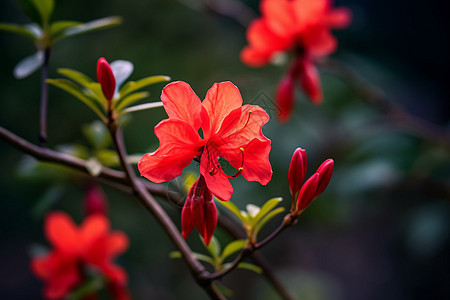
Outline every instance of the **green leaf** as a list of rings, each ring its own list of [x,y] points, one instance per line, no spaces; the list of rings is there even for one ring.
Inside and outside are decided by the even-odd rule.
[[[214,260],[210,257],[199,253],[193,252],[194,258],[195,256],[197,260],[205,262],[211,264],[213,267],[214,265]],[[182,258],[182,256],[181,252],[177,251],[173,251],[169,253],[169,257],[172,258]]]
[[[110,146],[112,142],[111,137],[104,123],[100,121],[96,120],[90,124],[85,124],[82,129],[83,133],[92,146],[96,149],[104,149]]]
[[[157,76],[152,76],[141,79],[137,81],[130,81],[125,84],[120,90],[119,93],[121,98],[127,95],[128,94],[143,88],[149,85],[150,85],[161,82],[166,82],[171,80],[170,77],[161,75],[155,75]]]
[[[34,54],[25,58],[16,65],[13,71],[14,76],[18,79],[22,79],[30,75],[42,66],[44,62],[44,53],[41,51],[39,51]]]
[[[134,69],[134,67],[132,63],[128,61],[124,60],[117,60],[110,63],[110,66],[113,72],[115,78],[116,84],[116,91],[117,93],[118,89],[129,76],[130,76]]]
[[[105,279],[99,274],[98,274],[88,281],[75,289],[71,291],[71,293],[67,296],[66,300],[81,300],[90,295],[95,294],[105,286]]]
[[[149,96],[149,93],[147,92],[138,92],[129,95],[124,99],[120,101],[118,101],[115,107],[115,111],[118,112],[119,112],[124,109],[124,108]]]
[[[61,68],[57,70],[58,73],[76,82],[82,86],[89,89],[91,83],[95,82],[88,76],[78,71],[76,71],[72,69],[65,68]]]
[[[208,246],[206,246],[201,236],[199,236],[201,240],[207,249],[208,251],[214,259],[215,260],[217,260],[219,257],[220,256],[221,248],[219,241],[213,236]]]
[[[253,220],[253,226],[257,224],[264,216],[282,201],[282,198],[280,197],[276,198],[274,198],[269,200],[264,204],[256,215]]]
[[[87,85],[87,89],[84,91],[88,94],[94,99],[95,99],[98,104],[103,108],[106,107],[107,103],[107,101],[103,93],[100,83],[96,82],[92,82]]]
[[[135,106],[129,107],[123,110],[122,109],[121,115],[132,112],[145,110],[155,108],[164,106],[162,102],[154,102],[152,103],[148,103]]]
[[[18,1],[24,12],[32,21],[42,25],[43,23],[41,14],[39,10],[34,3],[34,0],[18,0]]]
[[[259,223],[257,223],[253,232],[253,236],[256,238],[259,232],[267,222],[268,222],[277,215],[281,213],[286,209],[282,207],[280,207],[276,209],[267,214]]]
[[[97,151],[96,150],[95,156],[100,162],[103,166],[110,167],[119,166],[120,164],[120,160],[118,156],[116,151],[108,149],[101,149]]]
[[[4,23],[0,23],[0,30],[18,34],[26,37],[31,39],[31,40],[35,41],[41,38],[42,36],[42,31],[40,27],[35,24],[20,25],[14,24]]]
[[[62,31],[58,36],[53,38],[53,43],[57,42],[68,37],[104,29],[119,25],[123,22],[121,17],[108,17],[92,21],[68,28]]]
[[[68,80],[64,79],[47,79],[47,83],[51,84],[62,89],[71,94],[81,101],[85,104],[104,121],[107,121],[104,115],[101,111],[96,104],[96,99],[88,96],[84,92],[79,86],[72,82]]]
[[[218,203],[219,203],[226,208],[242,221],[245,225],[248,222],[246,217],[242,215],[241,211],[237,208],[235,204],[230,201],[220,201],[219,199]]]
[[[103,167],[101,163],[94,157],[92,157],[86,161],[86,168],[90,175],[95,177],[99,175],[100,174]]]
[[[59,38],[60,35],[63,34],[64,31],[72,27],[77,26],[83,24],[82,22],[72,21],[56,21],[52,23],[50,27],[50,37],[52,41]]]
[[[252,271],[256,273],[261,274],[263,273],[263,269],[260,267],[256,265],[249,263],[244,262],[240,262],[237,267],[242,269],[246,269]]]
[[[244,248],[247,243],[247,241],[245,240],[237,240],[228,244],[224,249],[221,255],[222,260],[225,260],[227,257]]]
[[[53,12],[54,6],[54,0],[31,0],[31,1],[34,5],[38,11],[42,19],[43,23],[43,24],[47,24]]]

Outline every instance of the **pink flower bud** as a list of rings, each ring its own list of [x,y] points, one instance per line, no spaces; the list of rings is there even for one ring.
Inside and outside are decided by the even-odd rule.
[[[291,114],[294,107],[294,80],[290,72],[282,78],[277,87],[275,98],[276,104],[279,111],[279,115],[278,115],[280,122],[285,122],[289,119]]]
[[[303,183],[304,179],[306,175],[307,163],[307,155],[305,150],[301,148],[297,148],[294,152],[290,164],[288,174],[288,180],[291,194],[295,196],[299,191]]]
[[[323,99],[320,78],[318,72],[311,59],[307,58],[302,58],[300,66],[301,70],[299,75],[300,83],[305,94],[309,97],[313,104],[321,104]]]
[[[316,173],[310,177],[301,188],[299,195],[297,199],[297,210],[298,214],[300,213],[307,208],[307,207],[313,200],[316,196],[317,186],[318,188],[319,182],[319,175],[320,174]]]
[[[105,196],[102,190],[98,185],[94,184],[89,184],[86,190],[84,201],[84,207],[86,215],[97,214],[107,215],[108,208],[107,205],[107,201]]]
[[[183,207],[181,220],[182,224],[182,234],[185,239],[192,231],[196,226],[206,245],[209,245],[217,224],[217,210],[213,199],[213,195],[206,185],[204,177],[200,175],[196,182],[192,186],[188,193],[188,196]]]
[[[328,185],[331,179],[334,167],[334,160],[332,159],[328,159],[322,163],[319,167],[316,172],[319,173],[319,184],[316,192],[316,196],[315,197],[319,196],[326,188]]]
[[[115,90],[116,84],[115,78],[111,68],[109,64],[106,60],[106,59],[102,57],[98,60],[97,67],[97,79],[101,86],[104,95],[107,100],[109,101],[113,98]]]

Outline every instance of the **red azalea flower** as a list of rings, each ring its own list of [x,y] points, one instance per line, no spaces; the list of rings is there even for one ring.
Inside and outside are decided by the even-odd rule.
[[[54,249],[45,256],[34,258],[31,263],[32,269],[36,276],[45,281],[44,295],[45,299],[63,299],[74,288],[78,287],[86,279],[83,270],[87,267],[92,267],[105,276],[108,280],[110,285],[121,290],[121,293],[114,293],[114,299],[119,300],[131,299],[120,296],[127,294],[126,284],[127,278],[125,271],[117,265],[113,264],[112,260],[128,248],[128,238],[124,233],[115,231],[110,232],[108,219],[103,215],[97,214],[88,216],[80,227],[76,226],[68,215],[62,212],[55,212],[48,215],[45,222],[45,234]]]
[[[262,17],[255,20],[250,24],[247,33],[247,38],[249,45],[241,51],[241,60],[247,65],[256,67],[265,65],[278,53],[293,49],[297,57],[288,75],[291,79],[298,78],[303,89],[315,104],[319,104],[322,99],[320,83],[320,79],[313,64],[313,59],[328,55],[337,49],[337,41],[331,33],[331,29],[345,28],[351,21],[351,12],[345,8],[331,8],[331,0],[262,0],[261,5]],[[284,103],[293,103],[294,93],[290,93],[291,98],[288,102],[285,95],[275,97],[282,109],[286,107]],[[285,78],[279,85],[285,85]],[[280,117],[286,120],[286,113]],[[292,104],[288,108],[292,109]]]
[[[200,161],[200,172],[201,176],[194,186],[202,191],[191,191],[187,201],[194,201],[203,197],[203,205],[212,202],[205,198],[208,193],[207,189],[220,200],[226,201],[230,199],[233,189],[228,178],[235,178],[241,174],[249,181],[257,181],[265,185],[270,181],[272,172],[268,157],[271,148],[270,141],[262,133],[261,128],[269,119],[267,113],[260,107],[256,105],[242,105],[242,99],[238,88],[230,82],[215,83],[208,92],[203,103],[187,83],[179,81],[167,85],[162,92],[161,99],[169,118],[160,122],[155,128],[155,133],[160,143],[159,148],[154,152],[146,154],[139,162],[138,167],[141,175],[152,181],[157,183],[171,180],[180,175],[183,169],[194,159]],[[192,229],[185,228],[186,224],[195,224],[207,242],[215,227],[215,222],[205,221],[207,227],[206,234],[202,224],[203,220],[195,220],[195,222],[184,222],[183,231],[188,234]],[[219,157],[226,160],[238,171],[233,175],[227,175],[223,170],[219,162]],[[201,214],[195,214],[194,218],[201,218]]]

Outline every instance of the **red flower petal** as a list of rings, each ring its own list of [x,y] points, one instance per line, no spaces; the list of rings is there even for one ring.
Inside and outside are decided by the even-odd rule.
[[[141,175],[152,181],[157,183],[171,180],[180,175],[185,167],[189,165],[195,156],[200,155],[203,142],[198,134],[191,125],[181,120],[173,119],[168,119],[160,122],[155,128],[155,135],[159,138],[160,144],[159,148],[154,153],[148,153],[139,161],[138,166]]]
[[[216,83],[209,89],[203,102],[203,106],[208,114],[210,122],[210,130],[211,134],[216,133],[219,129],[223,121],[228,114],[235,109],[241,107],[243,101],[239,90],[233,83],[229,82],[222,82],[220,83]],[[205,135],[205,139],[210,138]]]
[[[193,204],[192,197],[187,197],[183,207],[181,216],[182,232],[183,237],[186,239],[195,227],[194,222],[193,216],[192,209]]]
[[[271,144],[270,140],[265,141],[261,141],[257,139],[253,139],[249,144],[244,147],[244,162],[242,174],[246,180],[251,181],[259,181],[262,185],[266,185],[271,179],[272,175],[272,169],[269,160],[269,155],[271,148]]]
[[[260,8],[263,15],[267,20],[268,24],[273,31],[279,35],[284,36],[290,36],[294,35],[296,30],[297,20],[293,13],[293,7],[292,5],[294,1],[284,0],[262,0],[260,6]]]
[[[80,238],[78,242],[82,245],[85,250],[93,246],[99,238],[107,236],[110,226],[108,219],[104,215],[97,214],[91,215],[86,218],[81,226],[80,231]]]
[[[206,245],[209,245],[217,225],[217,209],[214,202],[212,197],[208,199],[205,199],[205,201],[203,205],[204,213],[204,228],[202,236]]]
[[[308,26],[313,26],[321,23],[323,17],[329,7],[329,0],[296,0],[292,1],[292,5],[295,16],[298,21],[298,30],[304,30]]]
[[[108,254],[110,257],[114,257],[126,251],[129,246],[129,240],[127,236],[127,235],[122,232],[116,231],[114,231],[109,234],[107,242]]]
[[[45,224],[45,233],[47,238],[54,247],[59,250],[69,255],[78,255],[80,248],[80,235],[76,226],[70,217],[66,213],[62,212],[53,212],[47,216]]]
[[[250,46],[247,46],[241,51],[240,56],[241,61],[247,65],[251,67],[259,67],[263,66],[268,63],[271,59],[273,53],[269,52],[262,51],[258,49],[254,48]]]
[[[303,44],[309,54],[314,57],[320,57],[328,55],[332,53],[336,50],[337,46],[337,41],[335,37],[331,33],[328,27],[320,26],[315,26],[307,29],[301,36]]]
[[[337,8],[331,10],[326,17],[326,23],[331,27],[337,29],[342,29],[347,27],[350,23],[352,18],[352,14],[350,10],[346,8]]]
[[[228,201],[231,197],[233,190],[233,188],[227,177],[216,167],[219,163],[217,159],[218,156],[214,149],[209,150],[211,151],[206,151],[204,150],[201,158],[200,169],[200,173],[204,176],[206,184],[209,190],[219,199],[224,201]],[[213,153],[210,152],[213,151]]]
[[[174,118],[182,120],[190,124],[197,131],[201,124],[201,101],[187,82],[177,81],[166,85],[163,90],[161,96],[162,101],[169,118]]]
[[[320,78],[318,72],[312,61],[306,58],[301,60],[301,64],[300,83],[305,93],[310,99],[313,103],[317,105],[322,103],[323,99]]]
[[[293,110],[295,101],[294,97],[294,79],[290,73],[281,79],[277,87],[275,95],[275,99],[276,107],[278,111],[278,117],[281,122],[286,122],[290,117]]]

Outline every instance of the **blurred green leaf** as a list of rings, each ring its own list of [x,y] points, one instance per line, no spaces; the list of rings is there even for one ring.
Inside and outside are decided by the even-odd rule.
[[[253,225],[255,225],[270,211],[283,200],[279,196],[278,198],[274,198],[269,200],[264,204],[256,215],[253,219]]]
[[[92,21],[68,28],[64,30],[53,39],[53,44],[65,38],[77,35],[100,30],[109,28],[115,26],[119,25],[123,22],[121,17],[108,17]]]
[[[219,203],[225,207],[237,217],[245,224],[247,224],[247,219],[246,217],[242,215],[241,211],[237,208],[235,204],[230,201],[220,201],[219,199],[218,203]]]
[[[44,62],[44,53],[41,51],[39,51],[34,54],[25,58],[17,64],[13,71],[14,76],[18,79],[22,79],[30,75],[42,66]]]
[[[246,245],[247,241],[245,240],[237,240],[228,244],[224,249],[221,255],[222,260],[224,260],[229,256],[240,250]]]
[[[92,82],[87,85],[87,88],[86,93],[87,93],[95,99],[98,104],[102,107],[106,107],[107,101],[103,93],[100,83],[96,82]]]
[[[255,225],[253,233],[253,236],[256,238],[259,232],[267,222],[268,222],[277,215],[281,213],[286,209],[282,207],[280,207],[276,209],[267,214],[262,220]]]
[[[68,29],[69,28],[83,24],[82,22],[72,21],[54,21],[50,26],[50,35],[52,42],[54,39],[58,39],[58,36],[63,33],[63,31]]]
[[[148,103],[135,106],[129,107],[123,110],[122,109],[121,115],[132,112],[145,110],[159,107],[163,107],[163,106],[162,102],[154,102],[152,103]]]
[[[95,156],[101,163],[104,166],[109,167],[118,166],[120,165],[120,161],[116,151],[115,150],[105,149],[101,149],[97,151],[96,150]]]
[[[256,265],[249,263],[244,262],[240,262],[237,267],[242,269],[246,269],[254,272],[260,274],[264,273],[263,272],[262,268]]]
[[[91,83],[95,82],[88,76],[80,72],[71,69],[65,68],[61,68],[56,71],[60,74],[63,75],[79,84],[84,87],[89,89]]]
[[[134,69],[134,67],[132,63],[128,61],[124,60],[118,60],[111,62],[110,66],[113,72],[115,78],[116,84],[116,91],[117,93],[118,89],[123,83],[132,73]]]
[[[105,116],[103,114],[96,104],[97,102],[96,100],[90,97],[88,97],[80,87],[74,83],[68,80],[64,79],[47,79],[47,83],[51,84],[62,89],[71,94],[81,101],[85,104],[104,121],[106,120]]]
[[[208,246],[204,243],[203,239],[199,236],[201,240],[207,249],[208,251],[214,259],[214,261],[218,259],[220,255],[221,250],[221,246],[219,242],[215,237],[215,236],[212,237],[210,242]]]
[[[112,143],[111,137],[104,123],[100,121],[96,120],[90,124],[85,124],[82,128],[83,133],[90,143],[95,149],[104,149],[110,146]]]
[[[48,23],[49,20],[53,12],[54,6],[54,0],[30,0],[36,8],[38,11],[42,19],[43,23],[43,25]]]
[[[122,110],[126,107],[138,101],[148,97],[150,93],[146,92],[137,92],[139,93],[134,93],[129,95],[124,99],[123,100],[118,102],[118,104],[115,108],[116,113],[117,112],[119,112]]]
[[[99,274],[98,274],[79,287],[75,289],[67,296],[66,300],[80,300],[84,299],[88,296],[94,294],[105,286],[105,281],[103,277]]]
[[[35,41],[41,38],[42,36],[42,31],[38,25],[34,24],[21,25],[5,23],[0,23],[0,30],[18,34],[26,37],[31,39],[31,40]]]
[[[30,19],[31,20],[37,23],[42,25],[43,24],[43,20],[41,14],[39,10],[36,6],[34,2],[36,0],[18,0],[18,1],[24,12]]]
[[[37,199],[36,203],[34,203],[32,210],[33,217],[37,218],[35,219],[39,219],[48,211],[49,211],[52,205],[57,202],[58,199],[61,199],[65,191],[65,189],[63,185],[52,185],[45,193],[43,196]]]
[[[128,94],[143,88],[149,85],[155,84],[156,83],[170,81],[170,77],[161,75],[155,75],[157,76],[152,76],[141,79],[137,81],[130,81],[125,84],[120,90],[119,92],[122,99]]]
[[[214,260],[210,257],[199,253],[193,252],[193,254],[196,258],[197,260],[205,262],[210,264],[213,266],[215,265]],[[177,251],[173,251],[169,253],[169,257],[172,258],[182,258],[182,256],[181,252]]]
[[[95,177],[99,175],[101,171],[103,166],[102,165],[96,158],[92,157],[93,158],[88,159],[86,163],[86,168],[90,175],[95,176]]]

